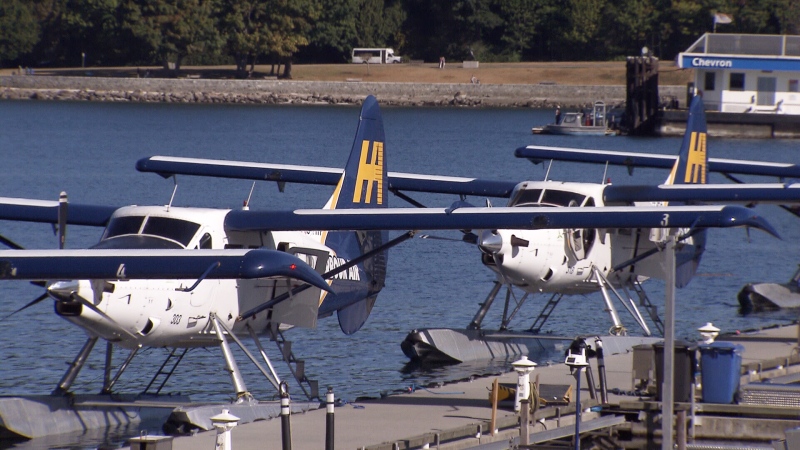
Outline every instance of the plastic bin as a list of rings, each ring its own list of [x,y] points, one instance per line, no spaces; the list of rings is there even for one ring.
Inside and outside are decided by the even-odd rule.
[[[674,346],[675,352],[674,356],[673,379],[674,384],[673,397],[673,402],[691,402],[693,394],[692,388],[697,360],[696,353],[697,348],[695,344],[684,341],[675,341]],[[664,366],[663,368],[665,345],[663,342],[653,344],[656,370],[656,401],[662,401],[662,394],[664,378]]]
[[[743,346],[727,342],[716,342],[699,346],[701,357],[702,391],[702,401],[708,403],[716,403],[729,404],[734,403],[738,400],[736,395],[739,389],[741,373]]]

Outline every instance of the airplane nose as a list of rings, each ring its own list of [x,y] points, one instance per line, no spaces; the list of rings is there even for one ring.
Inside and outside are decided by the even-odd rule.
[[[78,293],[79,283],[76,279],[69,281],[57,281],[49,284],[47,288],[48,293],[55,298],[62,301],[68,301],[72,299],[72,294]]]
[[[503,239],[501,235],[494,233],[490,231],[483,231],[481,234],[479,243],[478,244],[479,248],[483,251],[490,254],[495,254],[499,252],[502,248],[503,243]]]

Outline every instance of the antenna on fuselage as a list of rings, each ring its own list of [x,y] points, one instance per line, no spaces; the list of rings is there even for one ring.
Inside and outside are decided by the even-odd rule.
[[[174,184],[174,186],[172,194],[168,205],[167,206],[167,212],[170,209],[174,199],[177,189],[177,180],[176,175],[173,174],[172,177]]]
[[[243,205],[243,209],[245,210],[249,210],[249,206],[256,182],[255,184],[255,180],[252,185],[248,196],[246,200]]]
[[[553,159],[551,159],[548,166],[544,179],[544,181],[547,181],[549,177],[550,170],[552,166],[553,162]]]

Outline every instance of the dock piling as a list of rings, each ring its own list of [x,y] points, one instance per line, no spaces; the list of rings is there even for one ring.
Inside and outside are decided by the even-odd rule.
[[[282,450],[291,450],[292,446],[290,415],[291,410],[290,407],[290,400],[288,392],[288,385],[285,381],[280,384],[281,410],[281,424],[282,446]]]
[[[327,390],[326,399],[326,408],[327,412],[326,417],[326,437],[325,450],[334,450],[334,394],[333,389],[330,385]]]

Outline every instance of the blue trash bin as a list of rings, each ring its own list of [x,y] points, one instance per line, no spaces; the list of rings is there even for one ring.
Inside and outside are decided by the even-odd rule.
[[[711,344],[705,344],[698,346],[701,356],[702,400],[706,403],[716,403],[729,404],[734,403],[738,400],[737,395],[739,388],[741,373],[743,346],[726,342],[715,342]]]

